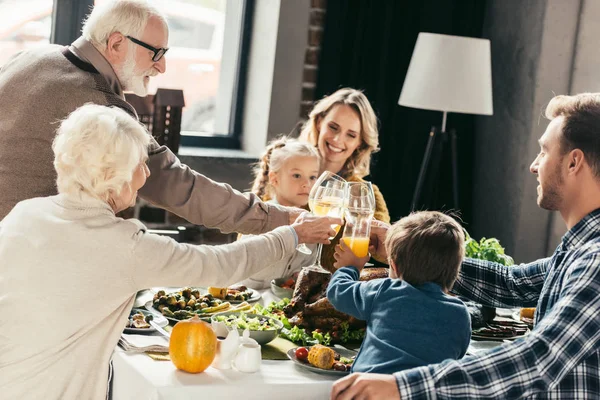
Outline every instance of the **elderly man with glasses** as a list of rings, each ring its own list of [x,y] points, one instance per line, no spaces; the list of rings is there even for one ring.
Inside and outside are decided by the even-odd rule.
[[[95,8],[86,20],[81,37],[69,46],[50,45],[21,52],[6,63],[0,71],[0,156],[0,221],[20,200],[56,194],[51,145],[59,121],[81,106],[87,103],[118,107],[135,116],[135,110],[124,98],[123,91],[131,91],[140,96],[146,96],[150,78],[166,71],[166,61],[164,56],[168,49],[168,28],[165,17],[147,2],[131,0],[115,0],[102,3]],[[225,232],[262,233],[294,221],[301,210],[288,209],[264,203],[252,194],[243,195],[227,185],[215,182],[183,165],[169,149],[154,142],[150,143],[148,165],[151,175],[140,194],[144,199],[183,217],[193,223],[221,229]],[[327,238],[315,234],[308,242],[327,242]]]

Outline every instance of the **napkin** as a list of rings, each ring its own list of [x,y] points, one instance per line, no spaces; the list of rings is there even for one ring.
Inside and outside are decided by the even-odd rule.
[[[169,349],[169,341],[163,336],[140,335],[130,334],[122,334],[118,344],[126,351],[137,352],[145,352],[168,353]]]

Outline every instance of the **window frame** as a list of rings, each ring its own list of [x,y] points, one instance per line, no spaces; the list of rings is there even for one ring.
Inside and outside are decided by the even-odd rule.
[[[88,15],[94,4],[94,0],[54,0],[52,14],[52,26],[51,30],[50,43],[64,45],[69,45],[79,37],[83,24],[84,18]]]
[[[230,102],[228,134],[202,134],[191,136],[181,134],[180,141],[181,146],[232,149],[241,149],[241,137],[243,118],[243,109],[247,76],[248,64],[248,57],[251,39],[253,18],[255,5],[255,0],[234,0],[237,1],[242,1],[241,22],[238,39],[239,47],[239,54],[236,61],[234,77],[232,101]]]

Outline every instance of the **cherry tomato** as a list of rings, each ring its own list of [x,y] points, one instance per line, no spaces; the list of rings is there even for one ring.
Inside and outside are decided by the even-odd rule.
[[[296,358],[301,361],[306,361],[308,357],[308,350],[304,347],[300,347],[296,349],[295,354]]]

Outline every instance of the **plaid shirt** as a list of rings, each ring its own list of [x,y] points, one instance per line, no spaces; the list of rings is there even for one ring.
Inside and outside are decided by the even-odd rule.
[[[454,287],[454,291],[485,304],[504,307],[520,306],[527,307],[537,306],[534,329],[524,338],[458,361],[448,360],[440,364],[412,369],[395,374],[402,399],[600,399],[600,208],[587,215],[562,237],[562,241],[552,257],[517,266],[507,267],[493,263],[470,259],[464,261],[460,277]]]

